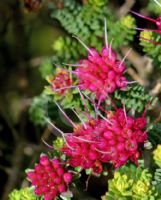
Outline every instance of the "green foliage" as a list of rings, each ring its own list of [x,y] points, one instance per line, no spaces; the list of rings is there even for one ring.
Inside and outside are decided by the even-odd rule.
[[[115,49],[118,48],[123,45],[127,45],[130,41],[133,41],[134,37],[135,33],[136,35],[136,30],[133,28],[136,26],[135,22],[135,18],[134,18],[130,15],[126,15],[128,16],[123,17],[119,20],[114,23],[110,23],[109,21],[109,37],[111,41],[113,39],[112,47]]]
[[[31,120],[34,124],[43,126],[46,125],[45,117],[49,117],[52,116],[53,112],[55,107],[53,102],[51,96],[43,93],[39,96],[37,96],[33,98],[31,106],[29,110],[30,120],[31,118]]]
[[[72,107],[79,108],[81,106],[81,102],[79,94],[77,89],[70,89],[67,91],[66,91],[64,95],[57,93],[51,90],[50,86],[48,86],[46,87],[44,92],[48,95],[50,95],[50,97],[54,100],[59,102],[65,109],[72,108]]]
[[[80,45],[74,38],[66,37],[59,37],[54,43],[52,46],[52,47],[56,54],[58,60],[62,62],[67,62],[67,61],[71,63],[76,61],[78,61],[76,60],[80,58],[80,56],[82,56],[86,54],[86,52],[84,48],[82,49]]]
[[[84,5],[84,6],[77,3],[76,5],[75,3],[74,9],[70,6],[65,4],[64,8],[60,10],[60,9],[55,10],[55,8],[52,12],[51,17],[56,19],[60,22],[62,26],[68,33],[73,34],[79,36],[82,40],[95,47],[99,49],[100,48],[102,44],[99,40],[99,38],[103,36],[104,18],[108,19],[109,21],[112,17],[111,12],[105,5],[101,3],[102,6],[97,7],[95,10],[95,6],[88,4]]]
[[[156,189],[152,184],[152,176],[148,171],[147,169],[143,169],[139,167],[138,168],[135,166],[131,164],[131,165],[122,167],[117,171],[115,172],[113,180],[109,180],[109,187],[104,199],[109,200],[118,200],[116,199],[125,200],[150,200],[150,199],[154,200],[159,199],[159,196]]]
[[[52,12],[51,17],[56,19],[59,20],[59,21],[66,31],[73,34],[74,33],[76,34],[79,30],[78,26],[79,27],[81,27],[81,25],[83,26],[82,22],[77,22],[77,17],[82,9],[82,6],[78,4],[72,5],[72,3],[68,5],[69,4],[65,4],[66,1],[64,3],[64,8],[62,9],[54,9]]]
[[[161,184],[161,168],[159,168],[155,170],[154,179],[155,181],[152,183],[155,185]],[[160,192],[161,192],[161,191],[160,190]]]
[[[161,168],[159,168],[155,170],[154,177],[153,186],[154,184],[157,189],[159,194],[161,195]]]
[[[156,164],[161,168],[161,144],[157,145],[157,147],[153,152],[153,158]]]
[[[58,20],[61,24],[64,29],[69,33],[77,36],[86,43],[91,46],[96,48],[99,51],[102,47],[104,42],[103,38],[104,30],[103,31],[104,23],[104,19],[107,20],[109,40],[110,42],[113,38],[113,48],[118,48],[122,45],[126,45],[133,40],[134,34],[136,33],[135,26],[135,19],[129,15],[122,18],[117,21],[115,21],[110,8],[106,6],[107,0],[90,0],[84,5],[74,2],[74,7],[70,4],[67,3],[73,1],[66,0],[64,3],[64,9],[55,9],[53,6],[51,17]],[[84,51],[80,46],[76,40],[68,37],[63,38],[61,36],[53,45],[53,49],[55,50],[57,58],[61,61],[71,61],[79,59],[81,55],[85,55]]]
[[[9,195],[9,200],[42,200],[42,198],[40,197],[36,197],[38,196],[34,195],[33,188],[31,188],[25,187],[27,188],[23,188],[19,190],[16,190],[16,189],[12,191]]]
[[[52,74],[53,74],[54,68],[52,62],[52,60],[48,58],[49,59],[45,59],[41,65],[40,64],[39,70],[41,74],[42,78],[44,78],[49,75]]]
[[[132,109],[131,108],[140,113],[144,110],[147,104],[152,98],[145,90],[143,86],[137,85],[133,86],[129,86],[126,91],[117,90],[114,94],[114,97],[119,100],[120,100],[122,104],[125,104],[128,109]],[[158,98],[156,98],[152,100],[151,107],[154,105],[157,99]]]
[[[94,7],[98,7],[98,8],[103,6],[107,4],[107,0],[87,0],[87,3]]]
[[[161,45],[158,44],[158,45],[155,43],[161,43],[161,35],[159,33],[155,33],[150,31],[142,31],[140,34],[140,44],[143,48],[143,51],[149,56],[153,59],[153,62],[157,68],[161,69]]]
[[[150,0],[147,8],[148,10],[149,11],[157,15],[160,15],[161,13],[161,7],[157,5],[154,1],[155,0]],[[157,0],[160,4],[161,4],[161,0]]]
[[[74,11],[68,8],[66,8],[52,12],[52,17],[58,19],[62,25],[68,33],[76,35],[80,37],[83,41],[87,42],[92,46],[98,49],[100,49],[103,41],[99,39],[103,37],[104,18],[106,18],[107,19],[109,35],[110,41],[113,37],[114,41],[113,42],[113,47],[116,48],[120,47],[122,45],[126,45],[131,41],[133,40],[133,37],[136,32],[135,28],[134,30],[135,24],[135,19],[131,16],[130,15],[126,16],[115,22],[114,21],[112,13],[111,15],[111,10],[102,3],[100,4],[103,5],[98,7],[95,11],[95,7],[91,6],[88,4],[84,6],[77,5],[75,10]],[[92,0],[90,1],[93,2]]]
[[[149,127],[148,134],[148,138],[150,142],[151,142],[153,147],[155,148],[157,145],[161,143],[161,124],[159,123],[157,124],[151,124]]]

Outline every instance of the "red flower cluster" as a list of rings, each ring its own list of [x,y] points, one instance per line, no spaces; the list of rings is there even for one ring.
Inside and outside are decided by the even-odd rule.
[[[79,88],[83,90],[88,90],[95,93],[98,100],[99,99],[105,99],[109,93],[113,93],[117,88],[125,88],[127,84],[127,81],[123,74],[125,70],[125,66],[124,63],[117,60],[116,55],[111,48],[112,47],[104,47],[101,52],[101,54],[100,54],[94,49],[90,49],[89,53],[88,54],[88,58],[80,61],[77,69],[76,70],[76,75],[78,76],[79,84]]]
[[[108,120],[104,119],[95,120],[91,120],[85,124],[87,126],[81,126],[72,133],[66,136],[66,140],[67,142],[63,148],[62,147],[62,152],[68,156],[68,160],[69,164],[73,167],[81,166],[83,169],[92,168],[94,172],[98,173],[102,173],[102,164],[109,162],[113,164],[115,168],[117,168],[125,164],[129,160],[136,163],[140,155],[139,148],[140,144],[144,142],[147,138],[147,134],[144,130],[146,125],[146,120],[144,117],[136,118],[131,117],[126,115],[123,109],[119,109],[115,112],[109,112],[108,116]]]
[[[34,170],[29,171],[27,174],[28,179],[31,181],[33,186],[35,186],[35,190],[34,191],[36,195],[40,195],[44,196],[44,200],[51,200],[55,199],[55,197],[64,192],[67,191],[67,188],[69,184],[72,180],[72,174],[69,172],[65,172],[65,171],[60,162],[60,160],[56,159],[52,159],[50,160],[46,155],[42,155],[41,157],[40,155],[40,163],[36,165]]]
[[[54,77],[51,81],[51,86],[53,91],[57,91],[59,95],[60,93],[61,95],[65,93],[65,92],[72,84],[72,77],[71,79],[70,75],[67,70],[63,69],[60,69],[60,71],[59,69]]]
[[[97,151],[98,140],[100,135],[100,133],[99,129],[101,129],[101,120],[97,120],[91,119],[89,122],[84,124],[87,127],[81,126],[74,130],[73,134],[69,134],[66,136],[66,140],[67,144],[61,149],[62,152],[69,157],[69,161],[68,159],[69,164],[73,167],[77,167],[79,166],[83,168],[81,169],[87,169],[92,168],[94,172],[99,173],[103,172],[102,171],[102,164],[100,161],[101,154]],[[104,129],[104,123],[103,125],[102,129],[103,127]]]

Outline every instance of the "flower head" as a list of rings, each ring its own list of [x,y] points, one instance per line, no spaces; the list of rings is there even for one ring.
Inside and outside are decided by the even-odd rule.
[[[55,92],[56,92],[61,95],[65,94],[66,90],[72,85],[72,78],[70,76],[69,72],[67,70],[59,68],[57,68],[56,74],[52,77],[49,78],[49,81],[51,85],[51,89]]]
[[[107,119],[90,119],[89,121],[85,122],[85,126],[81,125],[74,130],[72,134],[66,134],[66,140],[68,145],[64,144],[62,152],[67,155],[69,164],[73,167],[81,166],[83,170],[84,169],[92,168],[95,173],[101,173],[103,169],[103,163],[112,163],[115,168],[117,168],[125,164],[129,159],[136,164],[140,155],[139,150],[140,145],[147,139],[147,135],[145,131],[146,121],[144,117],[137,118],[126,116],[123,109],[117,109],[117,111],[110,111]]]
[[[39,195],[44,196],[44,200],[53,200],[55,197],[64,192],[67,191],[68,187],[72,180],[72,175],[70,172],[66,172],[64,168],[59,159],[55,158],[54,159],[50,159],[45,155],[41,155],[40,157],[39,164],[36,165],[34,170],[27,172],[27,176],[28,178],[31,182],[34,187],[35,185],[35,189],[34,191],[36,195]]]
[[[85,59],[79,61],[79,64],[77,69],[76,70],[76,74],[78,78],[80,87],[80,89],[85,90],[85,89],[90,91],[96,94],[97,99],[102,99],[102,100],[106,98],[108,94],[112,93],[117,89],[121,89],[126,87],[127,83],[127,81],[123,74],[125,70],[125,64],[121,61],[117,60],[116,54],[115,53],[110,46],[107,46],[102,49],[101,53],[99,53],[94,49],[89,49],[88,57]]]

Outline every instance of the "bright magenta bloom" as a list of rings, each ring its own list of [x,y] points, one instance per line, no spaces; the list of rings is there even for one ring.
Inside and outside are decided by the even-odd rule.
[[[82,90],[88,90],[96,94],[97,99],[99,99],[104,100],[107,96],[108,94],[112,93],[117,89],[121,89],[126,87],[127,85],[127,81],[125,77],[124,78],[125,64],[121,61],[117,60],[117,58],[115,53],[109,46],[103,48],[100,54],[94,49],[89,49],[88,55],[87,59],[80,60],[78,67],[75,71],[79,81],[79,88]]]
[[[126,115],[123,109],[117,109],[117,111],[112,111],[107,115],[108,119],[92,119],[87,122],[83,125],[74,130],[73,134],[67,134],[66,139],[66,143],[62,149],[62,152],[68,156],[68,160],[69,164],[73,167],[81,166],[83,170],[84,169],[92,168],[95,173],[101,173],[103,169],[103,163],[111,163],[116,168],[117,168],[125,164],[129,160],[137,164],[138,159],[140,155],[139,149],[144,141],[147,140],[147,134],[145,131],[146,121],[145,117],[136,118]]]
[[[71,183],[72,179],[72,175],[70,172],[66,172],[63,166],[60,162],[60,160],[56,159],[55,158],[50,160],[46,155],[41,155],[40,157],[39,164],[36,165],[34,170],[29,171],[27,174],[28,179],[30,180],[33,186],[35,186],[35,190],[34,191],[36,195],[39,195],[44,196],[44,200],[52,200],[60,194],[66,191],[67,191],[69,183]]]

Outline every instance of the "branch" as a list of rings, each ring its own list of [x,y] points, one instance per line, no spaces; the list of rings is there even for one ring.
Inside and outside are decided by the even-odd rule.
[[[125,2],[120,8],[118,12],[118,16],[121,17],[126,16],[124,15],[128,14],[129,10],[132,8],[135,3],[135,0],[126,0]]]
[[[157,96],[161,91],[161,80],[159,80],[154,87],[150,92],[151,95],[153,96]]]
[[[151,59],[150,59],[147,57],[143,57],[137,52],[133,49],[132,50],[128,56],[127,55],[127,60],[129,60],[132,64],[133,66],[137,71],[141,79],[146,80],[144,81],[148,81],[148,76],[151,72],[152,74],[153,68],[152,63]],[[121,50],[123,55],[125,56],[127,52],[130,48],[131,47],[122,47]]]
[[[142,79],[138,74],[139,73],[136,73],[134,69],[130,68],[128,68],[127,71],[127,73],[131,76],[133,80],[137,81],[140,85],[144,86],[148,83],[144,82],[146,81]]]

